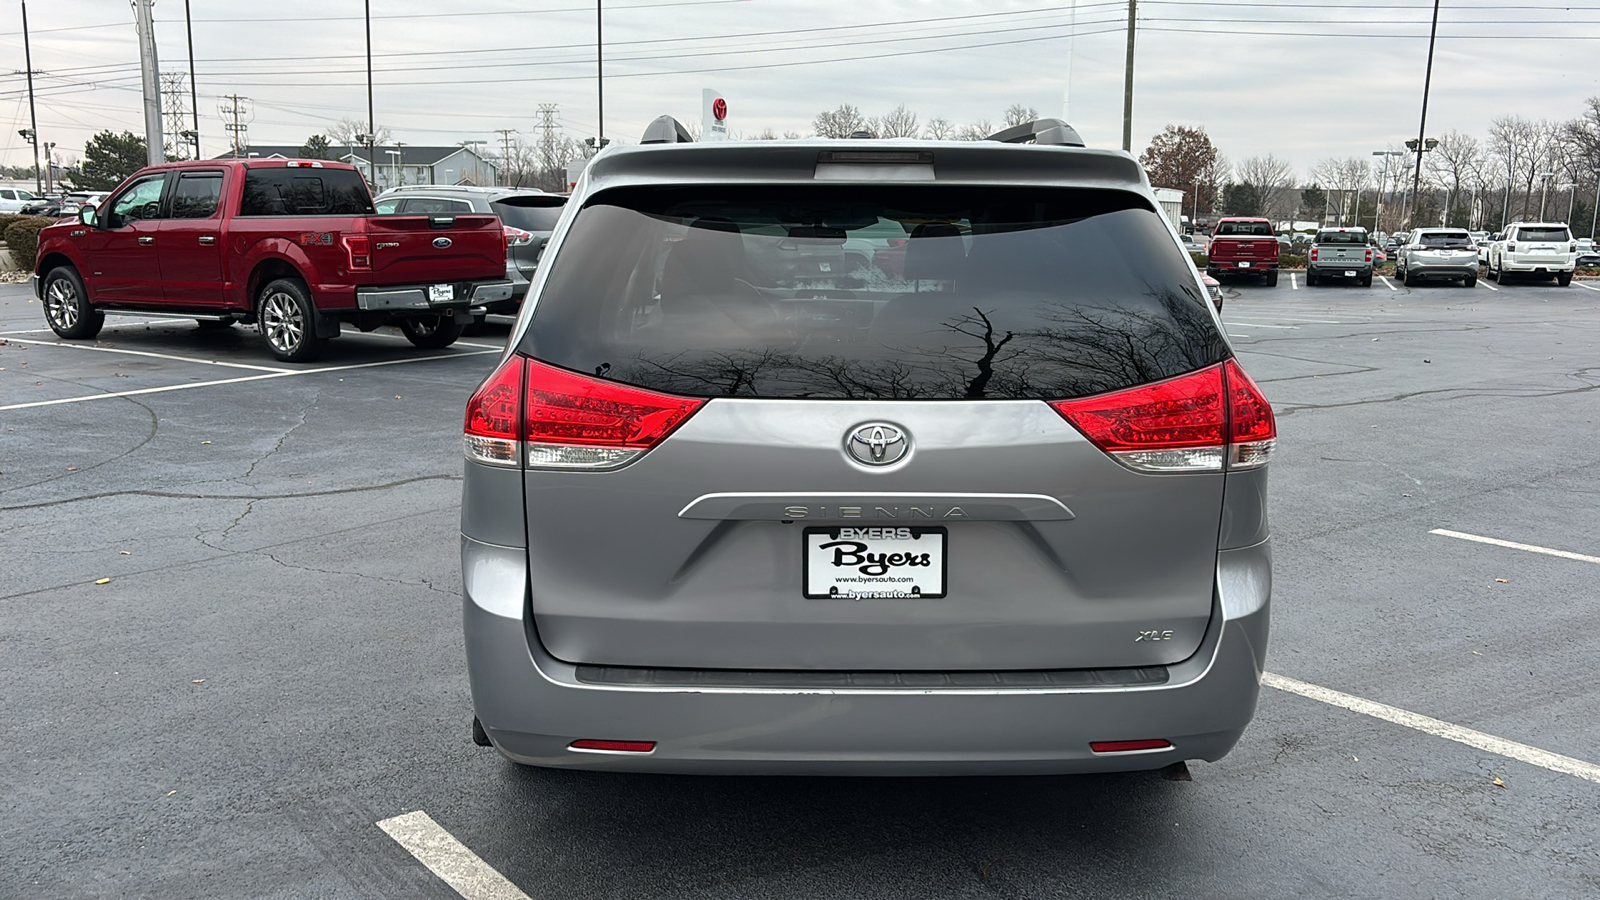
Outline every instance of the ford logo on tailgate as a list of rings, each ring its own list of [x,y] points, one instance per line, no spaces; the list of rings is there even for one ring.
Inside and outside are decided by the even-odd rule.
[[[433,239],[432,243],[434,247],[441,249],[449,248],[453,242],[450,238],[441,236]]]

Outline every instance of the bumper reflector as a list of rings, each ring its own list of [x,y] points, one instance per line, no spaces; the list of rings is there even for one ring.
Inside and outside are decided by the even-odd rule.
[[[572,742],[569,746],[569,750],[632,753],[651,753],[656,745],[654,741],[626,741],[583,739]]]
[[[1090,742],[1091,750],[1096,753],[1119,753],[1170,749],[1173,745],[1165,739],[1147,739],[1143,740]]]

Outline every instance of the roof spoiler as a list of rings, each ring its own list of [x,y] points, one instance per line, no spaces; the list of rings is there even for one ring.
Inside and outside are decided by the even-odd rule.
[[[1016,125],[990,135],[984,140],[1018,144],[1029,143],[1040,145],[1078,147],[1085,147],[1084,142],[1075,130],[1064,121],[1054,118],[1041,118]]]
[[[694,142],[694,138],[683,125],[670,115],[663,115],[652,121],[645,130],[639,144],[687,143]]]

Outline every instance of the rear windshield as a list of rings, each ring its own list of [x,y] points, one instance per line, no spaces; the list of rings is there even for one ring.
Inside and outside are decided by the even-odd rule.
[[[1342,244],[1365,245],[1367,241],[1367,235],[1363,232],[1337,231],[1330,231],[1326,232],[1319,232],[1316,237],[1316,244]]]
[[[554,195],[536,196],[509,197],[491,202],[491,206],[501,219],[503,224],[533,232],[549,232],[553,230],[563,210],[566,198]]]
[[[360,174],[351,169],[320,169],[305,167],[251,168],[246,175],[239,215],[246,216],[320,215],[373,215],[373,205],[366,185]]]
[[[1458,248],[1471,248],[1473,241],[1469,235],[1461,233],[1432,233],[1424,232],[1419,237],[1418,242],[1422,247],[1435,249]]]
[[[580,211],[555,261],[520,350],[556,365],[670,393],[704,396],[839,399],[1065,398],[1099,393],[1175,376],[1219,361],[1229,355],[1188,258],[1171,240],[1165,220],[1136,195],[1119,191],[929,187],[822,187],[809,185],[616,190],[600,195]]]
[[[1565,242],[1570,240],[1568,229],[1564,227],[1519,227],[1517,240],[1529,242]]]
[[[1245,235],[1254,236],[1273,236],[1273,232],[1270,224],[1266,222],[1222,222],[1215,229],[1215,236]]]

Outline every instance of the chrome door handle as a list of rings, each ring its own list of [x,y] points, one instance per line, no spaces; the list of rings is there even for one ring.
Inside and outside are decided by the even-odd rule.
[[[140,236],[138,239],[138,243],[147,245],[154,243],[154,238],[150,236]]]
[[[216,240],[215,236],[206,235],[198,236],[198,242],[201,244],[214,244]]]

